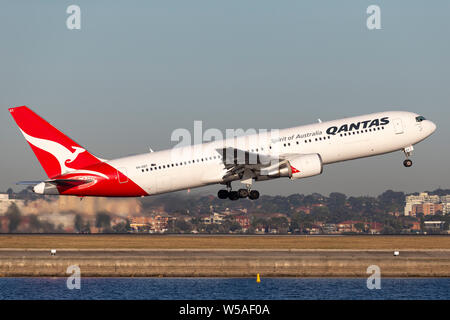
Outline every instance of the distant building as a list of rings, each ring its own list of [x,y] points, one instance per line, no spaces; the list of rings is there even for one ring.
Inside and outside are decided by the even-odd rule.
[[[130,220],[130,227],[133,231],[138,232],[148,232],[150,228],[150,224],[149,219],[148,217],[132,217]]]
[[[441,201],[443,206],[443,215],[450,214],[450,195],[446,195],[441,197]]]
[[[171,219],[169,216],[161,215],[156,215],[148,217],[135,217],[129,218],[130,222],[130,227],[133,231],[138,232],[159,233],[163,233],[168,231],[168,224]]]
[[[168,223],[170,219],[170,217],[162,215],[156,215],[155,217],[154,215],[150,221],[151,228],[150,231],[152,233],[163,233],[168,231]]]
[[[224,214],[214,213],[212,215],[202,218],[203,223],[207,225],[210,224],[222,224],[223,220],[225,216]]]
[[[431,214],[436,214],[433,212],[441,211],[445,214],[450,213],[450,195],[440,197],[436,195],[430,195],[424,191],[417,196],[413,195],[406,196],[406,202],[404,210],[404,216],[414,216],[418,213],[424,213],[424,215]],[[433,205],[437,205],[442,203],[442,207],[436,207]],[[423,205],[427,205],[424,208]]]
[[[305,230],[307,233],[312,235],[315,234],[315,235],[320,234],[321,228],[319,225],[315,225],[315,224],[313,225],[309,228],[305,228]]]
[[[344,221],[340,223],[337,224],[337,231],[340,233],[346,233],[351,232],[358,233],[367,232],[371,234],[378,234],[382,232],[383,226],[381,223],[376,222],[372,222],[354,221],[350,220],[348,221]],[[362,224],[363,228],[359,229],[355,226],[358,224]]]
[[[253,233],[258,234],[264,234],[266,233],[266,229],[265,226],[261,225],[257,225],[255,228],[255,232]]]
[[[416,204],[412,205],[412,209],[411,214],[413,216],[417,216],[417,214],[421,213],[426,216],[427,215],[434,215],[438,212],[443,212],[443,204],[441,203],[425,203],[421,204]]]
[[[247,231],[250,226],[250,219],[246,216],[237,216],[234,218],[237,223],[239,223],[239,224],[244,232]]]
[[[329,223],[325,223],[324,225],[323,223],[322,229],[324,233],[331,234],[337,233],[337,228],[336,224]]]
[[[444,228],[445,221],[424,221],[424,229],[428,231],[442,231]]]
[[[376,222],[372,222],[367,225],[365,225],[368,230],[369,233],[372,234],[380,234],[383,228],[383,224]]]
[[[412,225],[410,229],[412,231],[419,231],[421,230],[421,226],[420,222],[416,221],[412,222]]]
[[[358,232],[359,230],[354,226],[358,223],[363,223],[360,221],[352,221],[348,220],[350,221],[344,221],[337,224],[337,231],[341,233],[354,232]]]

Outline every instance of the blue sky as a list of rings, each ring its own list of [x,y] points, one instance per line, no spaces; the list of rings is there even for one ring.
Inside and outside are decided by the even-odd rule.
[[[402,167],[402,152],[327,166],[321,176],[293,182],[285,179],[256,185],[262,193],[273,194],[345,192],[350,195],[376,195],[387,189],[411,192],[449,186],[449,156],[450,80],[449,1],[200,1],[5,1],[0,4],[0,40],[0,144],[2,152],[0,167],[0,190],[15,186],[15,181],[43,179],[45,174],[9,115],[7,107],[27,105],[93,153],[104,158],[113,158],[147,151],[149,146],[158,151],[176,144],[169,139],[173,130],[179,128],[193,129],[193,120],[203,120],[203,128],[282,128],[315,122],[386,110],[407,110],[422,114],[436,123],[439,128],[432,137],[418,145],[413,156],[414,166],[408,169]],[[368,31],[366,9],[372,3],[381,7],[381,30]],[[81,30],[68,30],[66,8],[73,3],[81,7]],[[215,192],[219,187],[208,187],[198,192]]]

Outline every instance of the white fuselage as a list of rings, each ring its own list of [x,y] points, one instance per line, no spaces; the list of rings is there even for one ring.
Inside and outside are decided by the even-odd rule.
[[[224,183],[223,177],[227,173],[227,169],[217,150],[226,147],[232,147],[258,154],[274,156],[294,154],[319,154],[325,164],[378,155],[404,149],[423,140],[433,133],[436,127],[433,122],[427,120],[417,121],[418,114],[399,111],[389,111],[289,128],[278,131],[276,137],[265,134],[251,135],[211,142],[198,145],[182,147],[121,158],[106,162],[121,171],[130,179],[136,183],[150,195],[203,186],[211,184]],[[374,124],[373,119],[378,119]],[[384,118],[389,120],[379,120]]]

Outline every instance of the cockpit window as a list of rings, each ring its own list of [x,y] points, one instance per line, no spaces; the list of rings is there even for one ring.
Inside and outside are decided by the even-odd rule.
[[[427,119],[424,118],[426,117],[421,116],[417,116],[416,118],[416,122],[421,122]]]

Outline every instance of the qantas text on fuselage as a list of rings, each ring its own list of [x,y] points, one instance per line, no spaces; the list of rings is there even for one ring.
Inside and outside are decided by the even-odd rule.
[[[373,156],[398,151],[404,151],[406,158],[403,163],[405,167],[410,167],[413,162],[409,159],[414,145],[429,137],[436,130],[436,124],[415,113],[402,111],[390,111],[371,114],[277,130],[275,134],[260,133],[223,139],[196,145],[191,145],[110,160],[106,160],[95,156],[25,106],[8,109],[48,176],[47,180],[22,182],[34,185],[33,189],[35,193],[82,196],[131,197],[146,196],[222,183],[225,187],[218,191],[218,198],[235,200],[248,197],[253,200],[259,198],[259,192],[252,188],[254,182],[286,177],[292,180],[311,177],[322,173],[326,164]],[[237,190],[231,190],[234,181],[242,183],[242,187]]]

